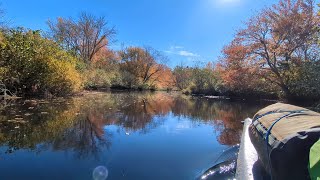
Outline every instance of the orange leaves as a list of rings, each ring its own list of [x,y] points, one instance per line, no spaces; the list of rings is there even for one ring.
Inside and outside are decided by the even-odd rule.
[[[231,91],[241,93],[246,91],[250,89],[255,91],[255,86],[259,84],[257,81],[259,81],[258,77],[257,79],[258,69],[256,65],[252,63],[252,61],[249,57],[250,48],[247,47],[236,41],[234,41],[229,45],[223,48],[223,53],[224,57],[220,61],[216,68],[216,70],[220,73],[226,87]]]
[[[161,74],[158,78],[156,84],[157,87],[161,89],[163,89],[167,88],[171,89],[175,86],[174,77],[172,72],[170,68],[164,66],[161,73],[159,74]]]
[[[226,84],[232,89],[237,91],[246,88],[260,91],[260,85],[266,86],[264,82],[268,81],[270,85],[278,85],[286,95],[290,95],[290,91],[288,83],[291,79],[292,69],[297,66],[301,66],[306,62],[311,61],[315,58],[314,54],[319,53],[319,48],[315,39],[319,22],[314,11],[314,5],[312,0],[280,0],[279,4],[275,5],[271,8],[265,9],[256,16],[252,17],[246,24],[245,28],[238,31],[234,40],[222,50],[224,56],[221,62],[222,72],[222,76]]]
[[[163,79],[162,74],[166,72],[164,64],[166,59],[160,52],[152,48],[129,47],[124,50],[120,51],[118,54],[121,59],[120,70],[125,73],[129,73],[133,79],[129,79],[131,84],[130,84],[131,88],[141,87],[155,87],[155,83],[159,82],[159,78]],[[133,85],[131,82],[135,82]]]
[[[106,47],[101,48],[94,56],[93,55],[92,62],[90,63],[105,65],[111,61],[116,59],[116,56],[114,52]]]
[[[244,65],[246,58],[248,50],[248,48],[239,43],[235,41],[234,41],[228,46],[224,47],[223,51],[225,64],[226,65],[231,68],[230,66],[235,67]]]

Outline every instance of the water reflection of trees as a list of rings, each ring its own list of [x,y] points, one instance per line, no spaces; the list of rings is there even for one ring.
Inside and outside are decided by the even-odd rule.
[[[218,135],[217,140],[222,144],[231,145],[239,142],[242,126],[240,122],[245,118],[252,115],[259,107],[255,106],[251,106],[241,103],[231,103],[227,101],[221,101],[203,98],[190,97],[174,93],[102,93],[67,99],[59,99],[49,102],[37,100],[33,101],[18,102],[16,106],[10,106],[0,111],[0,145],[9,147],[9,152],[19,149],[27,149],[37,151],[49,149],[56,151],[72,151],[77,158],[98,157],[101,152],[112,145],[112,134],[106,131],[105,126],[111,125],[115,125],[127,131],[146,133],[152,129],[157,127],[165,121],[165,117],[170,111],[176,116],[182,116],[190,118],[192,121],[211,124]]]
[[[241,121],[248,117],[250,117],[258,110],[259,106],[251,106],[245,103],[241,102],[232,102],[228,101],[211,99],[203,97],[195,97],[179,96],[174,103],[176,103],[172,111],[175,115],[180,116],[191,117],[195,121],[205,122],[213,125],[215,131],[219,132],[219,137],[217,137],[218,141],[222,144],[229,145],[233,145],[239,143],[242,130],[242,126]]]
[[[133,94],[127,97],[125,101],[130,103],[126,106],[119,106],[120,113],[114,114],[114,118],[117,119],[116,125],[123,127],[128,131],[139,131],[145,133],[149,130],[156,127],[162,123],[158,121],[154,121],[154,116],[164,116],[169,113],[173,105],[174,97],[172,96],[161,93],[157,93],[153,94]]]
[[[73,100],[66,100],[49,102],[43,101],[34,101],[20,104],[14,107],[1,112],[0,116],[5,117],[7,120],[1,121],[0,136],[0,143],[8,147],[7,153],[11,153],[19,149],[26,149],[38,151],[49,149],[49,148],[53,150],[72,151],[78,158],[90,156],[97,157],[99,152],[105,147],[109,147],[111,142],[104,134],[105,133],[101,126],[103,121],[97,116],[85,113],[82,112],[83,108],[86,109],[82,102],[77,99]]]
[[[102,151],[104,146],[108,148],[111,146],[110,136],[111,138],[112,134],[106,134],[107,138],[105,138],[103,130],[101,127],[97,126],[96,122],[92,122],[92,118],[91,120],[88,116],[87,118],[80,119],[74,123],[72,127],[67,129],[59,136],[52,142],[52,148],[55,150],[72,150],[77,158],[83,158],[92,157],[99,158],[99,155]]]

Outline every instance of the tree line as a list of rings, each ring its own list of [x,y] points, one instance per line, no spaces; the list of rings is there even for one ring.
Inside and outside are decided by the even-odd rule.
[[[49,28],[48,32],[23,28],[9,28],[1,25],[0,38],[0,83],[9,91],[17,95],[37,95],[48,94],[57,96],[75,93],[83,89],[106,88],[144,89],[171,88],[172,77],[170,77],[171,70],[165,65],[166,57],[160,52],[151,47],[127,47],[115,52],[107,47],[114,39],[116,32],[114,27],[110,27],[104,17],[97,17],[88,13],[82,13],[76,18],[58,18],[47,22]]]
[[[173,89],[180,90],[186,93],[236,96],[243,97],[265,97],[293,99],[320,99],[319,30],[319,13],[314,0],[281,0],[276,4],[264,9],[248,20],[236,33],[233,40],[222,49],[222,56],[213,63],[209,63],[205,66],[176,66],[173,70],[166,66],[167,58],[163,53],[151,47],[127,47],[117,51],[110,49],[109,45],[115,40],[116,31],[104,17],[98,17],[88,13],[81,13],[77,18],[65,18],[61,17],[47,22],[49,28],[49,32],[36,31],[23,28],[8,28],[0,14],[1,27],[0,38],[0,82],[9,90],[18,95],[46,94],[61,95],[70,94],[84,89],[103,88],[152,89]]]

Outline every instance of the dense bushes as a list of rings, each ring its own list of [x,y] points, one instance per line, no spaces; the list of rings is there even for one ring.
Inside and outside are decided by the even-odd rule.
[[[320,98],[320,63],[318,62],[307,62],[300,66],[301,67],[296,67],[291,74],[291,78],[288,84],[293,96],[297,99],[316,99],[316,100]]]
[[[101,48],[92,58],[90,62],[86,61],[77,55],[71,54],[54,40],[45,38],[42,36],[40,31],[26,30],[22,28],[18,28],[0,32],[0,81],[13,93],[21,96],[30,95],[40,95],[51,94],[61,96],[79,91],[83,88],[91,89],[117,87],[133,89],[146,89],[155,88],[155,83],[164,78],[169,79],[166,75],[159,77],[165,72],[170,75],[168,68],[156,62],[161,57],[156,50],[134,47],[128,48],[134,50],[126,57],[122,56],[125,51],[119,52],[114,52],[109,50],[105,47]],[[138,59],[133,58],[138,54],[140,55]]]
[[[175,82],[178,89],[182,90],[185,94],[200,94],[217,95],[221,95],[225,93],[225,91],[222,83],[221,78],[217,71],[213,68],[211,64],[209,63],[205,68],[197,67],[188,67],[178,66],[173,70],[173,74],[175,78]]]
[[[117,83],[119,78],[118,64],[110,64],[103,66],[99,66],[96,64],[90,64],[82,71],[84,83],[84,87],[88,89],[106,88],[110,88],[113,84]]]
[[[72,93],[79,90],[82,84],[80,76],[75,68],[76,59],[61,49],[54,42],[44,38],[41,36],[39,31],[23,30],[25,29],[20,28],[2,32],[3,38],[0,49],[0,54],[1,74],[0,79],[6,86],[12,92],[19,94],[41,94],[45,92],[61,95]]]

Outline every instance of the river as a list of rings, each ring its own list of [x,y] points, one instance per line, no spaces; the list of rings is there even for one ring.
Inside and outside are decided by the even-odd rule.
[[[157,92],[153,93],[125,92],[119,93],[90,93],[83,96],[64,99],[60,98],[51,100],[18,100],[1,105],[0,110],[0,179],[93,179],[93,172],[96,167],[103,166],[108,170],[108,180],[135,179],[193,179],[212,166],[214,162],[226,148],[239,143],[242,129],[241,121],[247,117],[251,117],[261,108],[269,104],[260,102],[250,103],[243,101],[220,100],[201,97],[184,96],[178,93]]]

